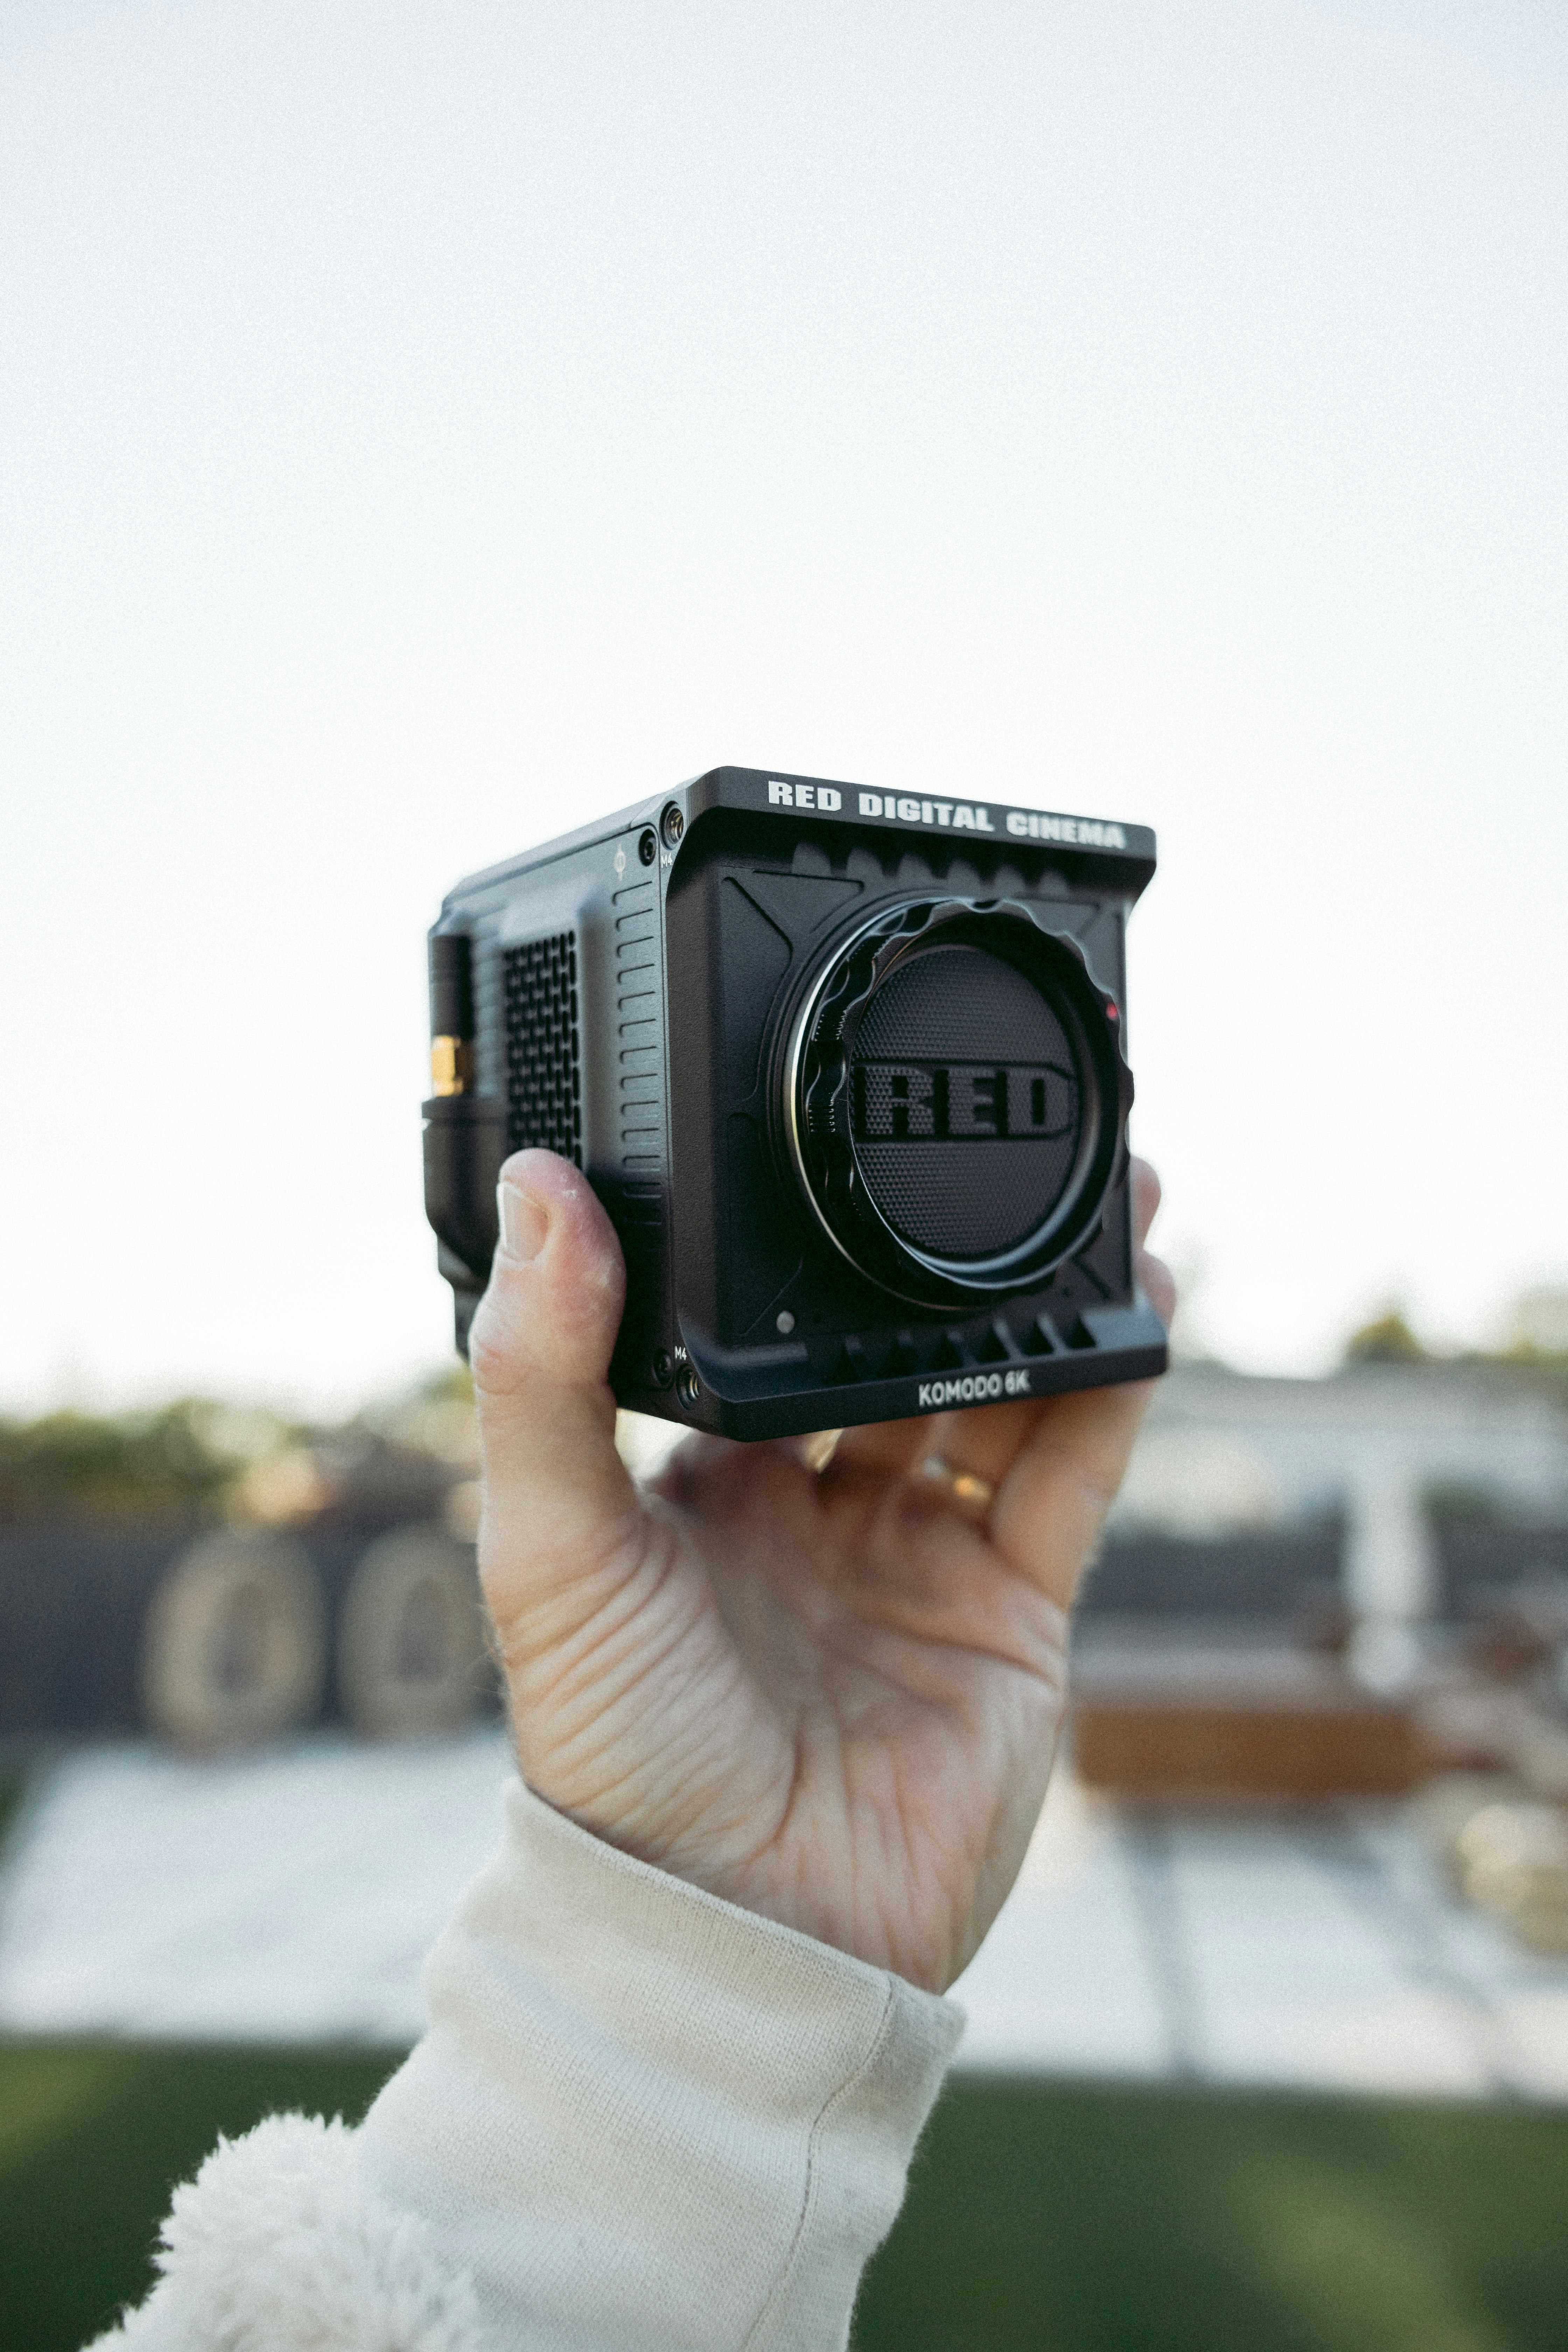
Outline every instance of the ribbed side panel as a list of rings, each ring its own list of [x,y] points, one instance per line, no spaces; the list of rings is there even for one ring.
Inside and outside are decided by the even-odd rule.
[[[654,886],[652,879],[624,887],[614,894],[614,987],[617,1062],[617,1121],[622,1165],[628,1175],[661,1176],[666,1169],[664,1036]]]

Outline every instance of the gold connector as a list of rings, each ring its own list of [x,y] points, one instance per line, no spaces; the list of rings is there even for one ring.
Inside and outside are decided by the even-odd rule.
[[[465,1094],[470,1089],[473,1075],[473,1053],[471,1042],[451,1035],[438,1035],[432,1039],[431,1055],[432,1092],[435,1097],[448,1097]]]

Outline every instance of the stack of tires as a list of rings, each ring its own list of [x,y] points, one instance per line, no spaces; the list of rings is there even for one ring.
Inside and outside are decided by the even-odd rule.
[[[278,1533],[217,1533],[197,1540],[170,1564],[153,1596],[143,1627],[141,1677],[143,1717],[149,1729],[181,1745],[209,1748],[252,1743],[313,1720],[321,1714],[331,1675],[342,1713],[359,1733],[375,1738],[428,1737],[457,1730],[476,1712],[485,1675],[486,1653],[471,1551],[436,1526],[399,1528],[371,1544],[355,1561],[341,1598],[331,1638],[321,1580],[304,1544]]]
[[[496,1678],[487,1650],[472,1549],[435,1522],[401,1525],[365,1540],[341,1530],[330,1538],[263,1530],[216,1530],[155,1544],[60,1529],[0,1541],[0,1649],[10,1646],[14,1671],[0,1677],[0,1734],[142,1730],[185,1748],[212,1751],[251,1745],[321,1721],[340,1721],[372,1739],[448,1735],[496,1704]]]

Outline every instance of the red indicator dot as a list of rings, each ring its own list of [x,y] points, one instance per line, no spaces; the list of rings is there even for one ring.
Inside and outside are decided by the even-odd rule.
[[[1114,1003],[1107,1003],[1107,1017],[1113,1022],[1118,1020],[1119,1016],[1118,1008]]]

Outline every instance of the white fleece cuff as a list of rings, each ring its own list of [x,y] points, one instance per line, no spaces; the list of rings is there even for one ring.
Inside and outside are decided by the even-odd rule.
[[[471,2284],[447,2263],[423,2220],[367,2195],[360,2173],[357,2135],[339,2122],[284,2114],[269,2117],[237,2143],[221,2139],[194,2181],[177,2189],[155,2261],[162,2277],[149,2298],[91,2352],[489,2352]]]

